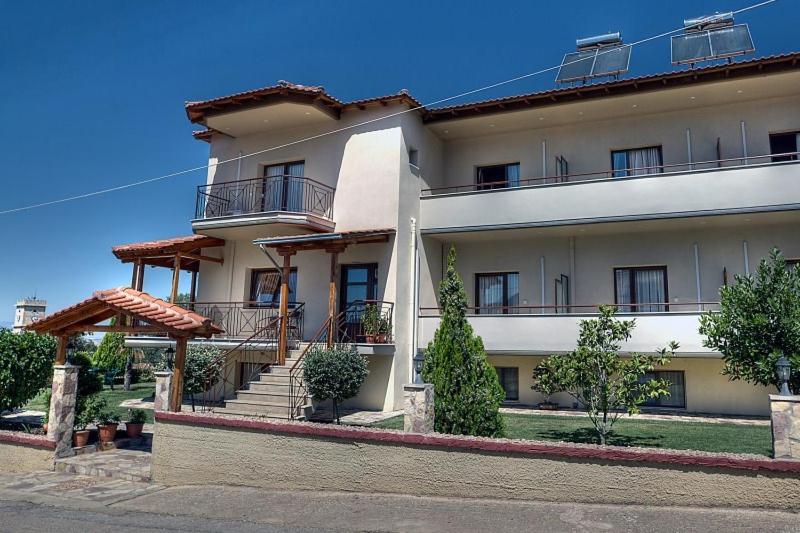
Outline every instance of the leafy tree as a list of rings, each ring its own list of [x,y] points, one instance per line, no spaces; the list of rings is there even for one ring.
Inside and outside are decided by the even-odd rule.
[[[181,293],[179,292],[176,299],[176,304],[181,306],[191,302],[191,297],[190,293]],[[171,296],[168,296],[162,299],[167,302],[171,302]]]
[[[91,397],[103,390],[103,380],[95,368],[93,368],[89,356],[82,352],[78,352],[72,358],[72,364],[80,367],[78,377],[76,399],[76,421],[77,419],[76,427],[82,430],[81,424],[85,427],[86,423],[91,423],[91,420],[86,418],[86,409],[87,403]],[[50,397],[48,395],[48,406]]]
[[[125,334],[121,333],[109,332],[104,335],[100,344],[97,348],[92,357],[92,362],[95,367],[108,374],[112,375],[111,386],[113,390],[113,376],[125,372],[124,390],[130,390],[132,365],[132,350],[124,346],[125,338]],[[116,319],[111,319],[111,325],[116,324]]]
[[[628,340],[635,325],[635,320],[624,321],[614,318],[615,308],[611,306],[601,306],[599,318],[581,321],[577,349],[569,354],[550,356],[534,369],[534,382],[533,389],[548,394],[565,391],[583,405],[597,432],[600,444],[605,444],[612,427],[622,413],[634,414],[639,412],[639,406],[650,398],[654,399],[669,394],[668,388],[669,384],[666,380],[650,380],[642,383],[643,376],[658,366],[668,364],[678,344],[674,341],[654,355],[633,354],[623,359],[619,353],[621,343]]]
[[[51,382],[56,349],[56,339],[50,336],[41,336],[29,331],[16,334],[7,329],[0,329],[0,413],[6,410],[11,410],[20,407],[36,396],[41,389]]]
[[[444,433],[499,437],[505,433],[504,422],[499,412],[499,408],[505,396],[494,368],[488,363],[482,339],[474,334],[466,316],[467,301],[463,283],[455,268],[456,256],[455,249],[451,247],[448,257],[447,273],[440,285],[439,298],[442,311],[440,324],[433,339],[426,349],[422,373],[423,380],[434,385],[435,430]]]
[[[220,349],[214,345],[204,344],[190,344],[187,349],[184,371],[183,393],[190,395],[192,410],[195,410],[194,395],[202,393],[220,380],[225,363],[225,359],[221,355]]]
[[[363,384],[368,374],[367,361],[357,350],[354,346],[338,345],[328,349],[313,349],[305,356],[304,365],[304,378],[309,394],[319,400],[331,399],[333,403],[334,418],[340,423],[339,406],[341,402],[356,395]]]
[[[762,259],[754,275],[746,276],[736,275],[734,284],[720,288],[720,311],[705,313],[701,318],[700,333],[705,336],[703,345],[722,353],[724,364],[723,373],[729,376],[731,380],[743,380],[753,384],[780,387],[776,373],[775,364],[780,355],[777,350],[782,351],[790,361],[792,369],[790,387],[795,391],[800,391],[800,267],[789,268],[779,249],[773,248],[768,259]]]

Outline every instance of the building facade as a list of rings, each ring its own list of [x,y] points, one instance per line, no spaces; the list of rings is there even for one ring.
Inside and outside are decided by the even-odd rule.
[[[509,402],[533,406],[544,399],[531,389],[533,368],[546,356],[574,350],[580,321],[595,315],[600,304],[616,304],[620,316],[636,318],[636,328],[625,352],[651,352],[674,340],[681,345],[671,364],[657,375],[671,381],[671,395],[648,408],[737,415],[768,415],[768,389],[727,380],[720,355],[704,347],[698,328],[699,315],[716,309],[719,287],[751,272],[775,245],[790,259],[800,258],[800,185],[798,159],[800,139],[800,53],[433,109],[423,107],[407,93],[343,103],[320,88],[285,84],[187,105],[189,119],[206,127],[194,136],[210,144],[208,180],[197,188],[193,233],[218,241],[201,253],[217,260],[196,262],[194,304],[218,321],[250,325],[219,339],[234,354],[254,346],[238,343],[279,312],[296,320],[282,332],[295,352],[320,339],[320,329],[345,333],[369,359],[370,377],[350,406],[391,411],[402,406],[402,385],[412,380],[412,357],[432,339],[439,320],[437,293],[449,247],[455,247],[470,304],[469,318],[499,374]],[[388,325],[381,338],[365,327],[364,314],[371,305]],[[220,393],[228,398],[247,383],[244,373],[260,360],[242,361],[235,385]],[[567,396],[552,399],[571,408]]]
[[[15,307],[15,313],[12,331],[16,333],[20,333],[24,331],[25,327],[42,318],[45,316],[47,301],[35,298],[28,298],[17,301]]]

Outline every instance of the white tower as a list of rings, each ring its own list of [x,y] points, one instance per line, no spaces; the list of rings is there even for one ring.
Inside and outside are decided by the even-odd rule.
[[[17,301],[16,305],[13,329],[14,333],[21,333],[24,329],[24,327],[40,319],[45,316],[46,306],[47,302],[44,300],[40,300],[34,297]]]

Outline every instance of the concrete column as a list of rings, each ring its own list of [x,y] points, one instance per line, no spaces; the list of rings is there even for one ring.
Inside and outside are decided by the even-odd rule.
[[[74,428],[78,373],[80,367],[69,364],[54,366],[54,371],[50,406],[49,410],[48,429],[47,437],[56,443],[55,456],[62,457],[72,455],[72,436]]]
[[[154,411],[169,411],[171,392],[171,384],[173,373],[169,371],[161,371],[159,372],[155,372],[156,381],[154,401]]]
[[[773,456],[777,459],[795,459],[800,460],[800,395],[785,396],[779,395],[770,395],[771,420],[773,444]]]
[[[434,431],[434,388],[433,384],[422,383],[424,384],[408,384],[404,386],[404,431],[414,433],[430,433]]]

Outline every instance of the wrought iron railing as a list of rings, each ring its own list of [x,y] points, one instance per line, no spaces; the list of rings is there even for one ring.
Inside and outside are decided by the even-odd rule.
[[[223,329],[225,333],[215,336],[217,338],[234,338],[243,339],[252,336],[279,315],[279,305],[271,303],[267,304],[262,302],[246,301],[248,302],[191,302],[186,305],[197,313],[212,320],[212,322]],[[288,335],[290,340],[297,340],[302,339],[303,333],[305,304],[301,302],[289,302],[289,320],[287,328]]]
[[[344,336],[356,343],[391,343],[393,339],[393,313],[394,303],[377,300],[366,300],[352,302],[344,312],[341,328]]]
[[[663,164],[655,166],[614,169],[580,173],[571,173],[532,178],[528,178],[479,183],[471,183],[425,189],[421,190],[421,197],[447,194],[480,191],[494,191],[514,188],[588,181],[618,177],[641,176],[653,175],[666,176],[673,174],[684,174],[694,172],[706,172],[721,169],[732,169],[746,167],[752,165],[773,165],[796,164],[800,158],[800,152],[788,152],[784,153],[748,156],[672,164]]]
[[[285,175],[280,175],[197,186],[195,219],[204,219],[249,214],[276,212],[287,212],[317,215],[327,219],[333,219],[333,202],[335,189],[311,178]]]

